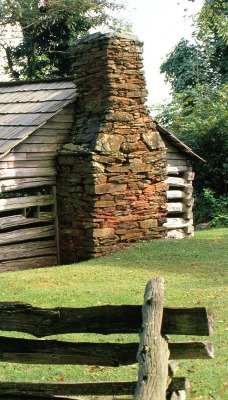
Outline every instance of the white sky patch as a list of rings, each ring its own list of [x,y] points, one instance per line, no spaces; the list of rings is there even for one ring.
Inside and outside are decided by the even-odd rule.
[[[6,54],[4,48],[6,46],[10,44],[16,45],[20,43],[21,39],[20,30],[19,26],[17,27],[16,25],[13,29],[9,26],[7,26],[2,29],[0,26],[0,81],[6,81],[10,80],[10,77],[5,73],[4,69],[4,65],[6,61],[5,58],[6,58]]]
[[[171,52],[182,37],[191,40],[191,33],[193,32],[192,21],[189,17],[199,12],[203,4],[203,0],[195,0],[195,2],[184,0],[128,0],[128,13],[133,25],[133,33],[137,35],[144,43],[144,67],[146,76],[148,93],[148,104],[151,105],[164,102],[169,96],[170,86],[164,83],[164,75],[160,73],[160,66],[166,57],[167,54]],[[186,14],[188,17],[184,17]]]
[[[190,40],[193,29],[192,24],[192,20],[188,17],[200,11],[204,1],[200,0],[191,1],[185,0],[125,0],[127,7],[126,11],[122,16],[132,23],[133,34],[137,35],[140,40],[144,42],[144,68],[146,77],[148,93],[148,104],[151,105],[162,103],[169,98],[170,85],[164,83],[164,75],[160,75],[160,67],[167,54],[171,52],[182,37]],[[4,52],[0,47],[0,80],[10,80],[3,72],[3,58]],[[8,32],[7,36],[13,39],[16,35]]]

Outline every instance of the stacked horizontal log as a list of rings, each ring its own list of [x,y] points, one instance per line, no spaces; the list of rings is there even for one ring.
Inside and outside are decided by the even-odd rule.
[[[193,195],[193,186],[194,174],[192,170],[192,162],[188,155],[182,152],[176,147],[165,141],[167,149],[167,171],[168,175],[166,181],[168,186],[167,195],[167,204],[168,210],[166,222],[163,224],[167,229],[167,237],[179,239],[194,236],[193,217],[193,208],[194,202]]]
[[[57,151],[61,149],[62,145],[67,139],[72,129],[74,118],[74,104],[70,104],[49,120],[41,127],[39,128],[21,143],[16,146],[12,151],[0,159],[0,194],[33,188],[47,186],[51,186],[56,184],[56,157]]]
[[[70,262],[83,258],[100,256],[129,245],[133,242],[165,236],[163,221],[167,211],[166,202],[166,192],[167,186],[164,182],[166,176],[165,147],[144,103],[146,96],[145,82],[142,66],[142,44],[134,37],[126,35],[95,34],[78,41],[73,51],[75,81],[79,95],[76,110],[76,120],[71,143],[64,145],[59,157],[59,170],[57,186],[59,216],[60,246],[61,261]]]
[[[70,104],[53,117],[21,143],[16,146],[11,152],[0,159],[0,272],[4,271],[51,266],[58,264],[58,245],[56,217],[56,197],[55,193],[56,179],[56,160],[57,152],[66,140],[73,126],[74,114],[74,105]]]

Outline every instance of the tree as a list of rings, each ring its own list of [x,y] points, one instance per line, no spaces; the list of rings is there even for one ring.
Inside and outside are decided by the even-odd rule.
[[[220,84],[226,83],[228,79],[228,6],[228,0],[205,0],[205,3],[198,18],[197,25],[196,37],[202,44],[204,54],[207,56],[208,62],[208,66],[220,79]]]
[[[62,77],[70,74],[71,62],[69,55],[69,49],[72,45],[75,39],[86,33],[91,29],[105,24],[111,28],[120,26],[121,22],[117,20],[112,16],[112,12],[124,8],[122,0],[115,1],[109,0],[2,0],[0,11],[0,24],[2,32],[0,39],[0,44],[5,50],[7,61],[6,69],[12,78],[21,80],[46,78],[53,77]],[[4,31],[10,27],[20,33],[21,37],[21,42],[17,45],[10,44],[4,37]]]
[[[228,12],[228,1],[220,0],[205,0],[204,5],[195,23],[194,42],[192,43],[184,39],[179,42],[160,67],[161,73],[164,73],[166,81],[170,83],[174,93],[180,93],[188,87],[194,87],[200,84],[207,84],[214,87],[218,87],[227,82],[228,78]]]
[[[156,118],[165,126],[173,132],[203,158],[207,161],[205,162],[199,161],[195,162],[196,178],[195,187],[198,192],[202,191],[202,188],[211,188],[218,197],[227,193],[227,170],[228,166],[227,162],[228,136],[228,110],[227,106],[228,102],[228,84],[221,86],[219,90],[210,87],[207,83],[204,85],[199,85],[194,88],[190,88],[174,95],[171,103],[161,107]]]
[[[172,53],[169,54],[167,58],[163,63],[160,68],[161,73],[165,73],[165,81],[170,83],[174,93],[180,93],[184,91],[187,87],[194,87],[199,84],[212,84],[215,79],[214,72],[208,64],[208,58],[203,49],[201,44],[197,43],[194,44],[182,38],[178,44],[175,47]]]
[[[227,17],[228,13],[228,1],[216,0],[205,0],[204,5],[195,23],[194,43],[191,43],[183,39],[180,41],[161,66],[161,72],[165,74],[166,79],[172,86],[172,99],[169,104],[158,106],[156,118],[188,145],[197,153],[207,161],[204,163],[199,161],[195,163],[196,175],[195,188],[196,200],[196,215],[199,210],[200,204],[199,200],[202,196],[202,192],[214,195],[206,197],[212,199],[215,195],[215,201],[223,202],[223,197],[227,195],[227,176],[228,164],[227,160],[228,148],[228,25]],[[209,211],[207,217],[211,216]],[[225,203],[227,208],[227,200]]]

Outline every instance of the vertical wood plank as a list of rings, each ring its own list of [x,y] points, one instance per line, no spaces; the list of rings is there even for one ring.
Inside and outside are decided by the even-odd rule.
[[[59,235],[58,218],[57,201],[56,190],[56,186],[53,186],[52,188],[52,192],[54,201],[53,210],[54,216],[55,234],[56,245],[57,253],[57,264],[60,265],[60,257],[59,240]]]
[[[140,340],[137,358],[139,365],[138,381],[135,393],[134,400],[166,400],[166,394],[168,375],[168,361],[169,355],[168,344],[165,339],[161,336],[161,328],[163,312],[163,298],[164,280],[162,277],[158,277],[149,281],[146,287],[142,312],[142,330],[140,336]]]

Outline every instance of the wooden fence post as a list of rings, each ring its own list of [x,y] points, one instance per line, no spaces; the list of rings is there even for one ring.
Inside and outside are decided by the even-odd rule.
[[[22,382],[0,381],[0,400],[23,400],[24,397],[35,400],[62,399],[58,396],[110,396],[131,395],[135,392],[134,400],[185,400],[185,390],[189,389],[189,383],[185,377],[175,377],[176,365],[173,360],[182,359],[207,359],[213,357],[213,346],[208,342],[166,342],[165,334],[186,335],[210,335],[214,319],[210,311],[204,307],[184,308],[163,308],[163,295],[164,281],[161,276],[148,282],[145,291],[143,308],[138,305],[118,305],[81,308],[69,308],[61,307],[49,309],[44,309],[20,302],[0,302],[0,331],[17,331],[31,334],[39,338],[58,334],[73,333],[98,333],[103,334],[126,333],[137,333],[141,325],[140,343],[126,343],[66,342],[62,340],[43,340],[25,339],[0,336],[0,362],[35,364],[60,364],[113,366],[136,364],[136,352],[139,365],[138,382],[76,382],[72,383],[62,382]],[[65,400],[72,400],[68,397],[64,397]]]
[[[168,361],[169,355],[168,344],[165,339],[161,336],[161,330],[163,311],[163,298],[164,280],[162,277],[158,277],[149,281],[146,287],[142,312],[142,331],[140,337],[140,342],[137,357],[139,364],[138,382],[135,393],[134,400],[165,400],[166,398],[167,383],[168,379]]]

